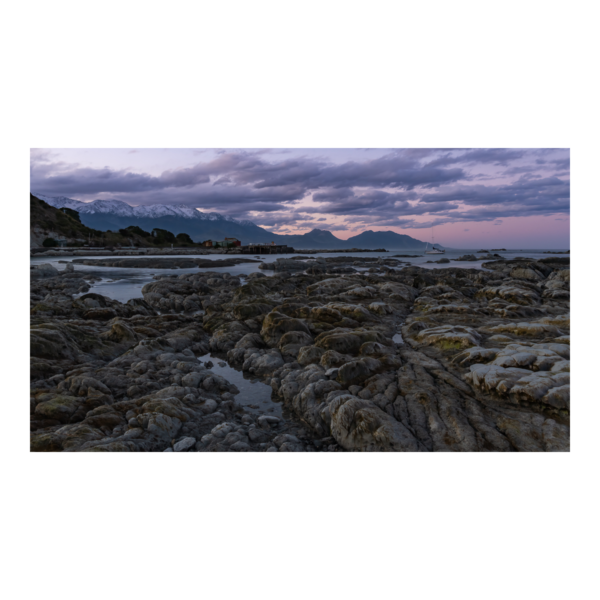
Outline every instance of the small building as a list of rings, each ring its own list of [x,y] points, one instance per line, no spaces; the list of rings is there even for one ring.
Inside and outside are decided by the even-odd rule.
[[[226,237],[224,241],[228,244],[228,246],[240,247],[241,245],[241,241],[240,241],[236,238],[231,237],[231,238]]]
[[[204,247],[208,247],[209,248],[213,247],[213,241],[211,240],[207,240],[202,242],[201,241],[201,245]]]

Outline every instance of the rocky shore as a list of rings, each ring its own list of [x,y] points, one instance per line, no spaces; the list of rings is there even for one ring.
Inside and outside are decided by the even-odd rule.
[[[456,267],[429,269],[403,265],[397,258],[299,257],[263,261],[260,268],[272,276],[254,272],[246,278],[205,270],[178,276],[157,276],[142,289],[143,297],[122,303],[88,291],[96,276],[68,265],[61,272],[49,265],[37,265],[31,269],[31,451],[542,451],[569,451],[570,430],[570,282],[569,257],[489,261],[482,270]],[[211,369],[218,359],[269,385],[283,416],[251,411],[242,402],[244,392]]]
[[[71,248],[49,249],[41,247],[30,248],[30,255],[39,257],[74,256],[84,256],[89,257],[90,255],[102,257],[123,256],[160,256],[183,255],[197,256],[227,254],[244,254],[243,250],[239,247],[229,248],[151,248],[147,247],[133,248]],[[388,252],[384,249],[300,249],[295,251],[292,247],[292,252],[298,254],[346,253],[370,253],[375,252],[379,253]]]

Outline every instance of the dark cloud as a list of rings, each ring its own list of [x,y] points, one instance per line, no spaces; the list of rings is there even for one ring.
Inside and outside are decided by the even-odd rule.
[[[508,185],[492,186],[475,185],[467,186],[457,186],[435,193],[426,193],[421,197],[420,202],[425,203],[435,202],[435,203],[452,201],[474,206],[478,206],[494,204],[509,205],[519,204],[524,208],[536,206],[545,206],[549,212],[568,207],[570,196],[570,181],[553,177],[531,180],[522,177]]]
[[[291,159],[272,163],[253,152],[241,151],[237,152],[222,152],[212,161],[199,163],[192,167],[165,171],[158,177],[121,170],[98,169],[76,166],[69,168],[59,168],[54,164],[47,161],[42,163],[33,156],[31,162],[46,165],[32,172],[31,188],[45,193],[73,194],[86,195],[97,193],[137,192],[194,186],[214,181],[222,184],[226,182],[239,187],[246,186],[258,191],[266,188],[289,189],[291,185],[297,190],[295,199],[300,199],[310,191],[322,188],[383,187],[410,189],[419,186],[434,188],[440,185],[465,179],[466,175],[461,169],[447,169],[423,167],[416,159],[392,154],[359,163],[352,161],[337,165],[310,158]]]
[[[317,202],[330,202],[334,203],[336,202],[348,200],[350,198],[355,196],[354,190],[349,187],[341,187],[336,189],[326,189],[322,191],[317,192],[313,194],[313,200]]]
[[[430,162],[428,166],[447,166],[453,164],[462,164],[466,165],[473,164],[481,164],[490,163],[497,166],[500,165],[505,166],[510,162],[521,158],[525,155],[525,150],[497,149],[473,149],[460,154],[448,153]]]

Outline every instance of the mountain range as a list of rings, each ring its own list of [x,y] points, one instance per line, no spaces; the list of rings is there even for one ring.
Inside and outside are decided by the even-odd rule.
[[[213,212],[204,213],[192,207],[181,205],[165,205],[133,206],[117,200],[97,200],[87,203],[64,197],[53,197],[35,193],[36,197],[56,208],[67,208],[78,211],[82,223],[92,229],[117,231],[131,225],[136,225],[147,231],[157,228],[166,229],[174,234],[187,233],[196,243],[208,239],[221,240],[227,237],[235,237],[245,245],[249,243],[269,243],[284,244],[299,249],[348,249],[352,248],[373,249],[384,248],[388,250],[421,250],[425,248],[426,243],[405,235],[390,231],[376,232],[369,230],[344,240],[335,237],[330,231],[315,229],[303,235],[292,235],[274,234],[247,220],[239,220]]]

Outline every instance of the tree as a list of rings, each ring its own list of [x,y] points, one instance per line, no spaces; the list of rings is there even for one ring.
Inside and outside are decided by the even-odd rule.
[[[42,242],[43,247],[55,247],[58,245],[57,241],[52,238],[47,238]]]
[[[181,233],[176,236],[176,238],[177,242],[181,243],[190,244],[194,244],[193,240],[190,237],[187,233]]]
[[[168,231],[163,229],[156,228],[152,230],[152,234],[154,237],[154,244],[158,245],[160,244],[171,243],[175,242],[175,238],[174,234]]]

